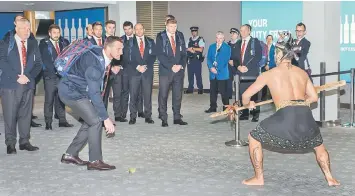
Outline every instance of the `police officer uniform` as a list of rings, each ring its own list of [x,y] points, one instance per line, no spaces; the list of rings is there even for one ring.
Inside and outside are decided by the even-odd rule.
[[[198,93],[201,94],[203,93],[202,72],[202,63],[204,59],[203,52],[194,51],[194,53],[192,52],[187,51],[188,61],[187,67],[188,75],[188,80],[189,84],[188,88],[185,92],[186,94],[191,93],[193,93],[194,87],[194,76],[196,77],[196,81],[198,89]],[[187,44],[187,48],[203,48],[205,47],[205,43],[203,37],[197,36],[195,37],[190,37]],[[191,32],[198,31],[199,27],[194,26],[190,28]]]
[[[228,44],[231,48],[231,55],[230,60],[234,61],[233,62],[233,65],[229,65],[229,80],[227,84],[227,94],[231,100],[233,93],[233,85],[234,75],[236,75],[237,71],[237,66],[241,64],[240,63],[238,59],[238,55],[240,55],[236,49],[237,45],[237,42],[240,40],[238,39],[236,40],[230,40],[228,43]],[[230,33],[235,33],[239,35],[241,34],[237,28],[231,28],[230,31]]]

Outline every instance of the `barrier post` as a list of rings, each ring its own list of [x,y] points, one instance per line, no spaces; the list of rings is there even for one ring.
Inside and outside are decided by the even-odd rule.
[[[320,93],[320,120],[319,125],[322,127],[324,127],[325,119],[325,93],[326,92],[322,91]],[[326,72],[326,67],[325,62],[321,62],[320,65],[320,74],[325,74]],[[321,76],[320,79],[320,85],[324,85],[326,81],[326,76]]]
[[[226,142],[225,143],[226,146],[237,147],[247,146],[248,144],[247,142],[240,140],[240,125],[239,116],[239,112],[236,112],[235,116],[234,114],[234,125],[235,139],[230,141]],[[235,102],[239,104],[240,101],[239,96],[239,90],[240,90],[239,86],[240,82],[240,78],[238,74],[237,73],[234,77],[235,95]]]

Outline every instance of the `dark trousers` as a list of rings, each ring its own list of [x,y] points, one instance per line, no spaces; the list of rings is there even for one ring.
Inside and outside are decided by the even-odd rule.
[[[187,90],[189,91],[193,91],[194,89],[194,77],[196,77],[196,80],[197,86],[199,90],[203,90],[202,75],[202,63],[200,60],[196,59],[191,59],[190,58],[189,63],[187,66],[188,75],[188,79],[189,85]]]
[[[159,113],[161,117],[161,120],[166,121],[168,117],[167,112],[167,101],[169,93],[170,85],[172,88],[172,106],[173,110],[174,120],[178,120],[181,119],[181,115],[180,111],[181,109],[182,93],[184,76],[182,71],[177,73],[169,73],[169,75],[165,76],[159,76],[159,96],[158,100],[159,104]]]
[[[129,89],[130,85],[130,76],[127,74],[123,74],[122,77],[122,85],[120,109],[120,117],[126,118],[127,113],[129,105],[128,106],[129,102],[130,96],[129,97],[130,91]],[[139,113],[143,113],[143,97],[141,92],[140,90],[138,101],[138,111]]]
[[[239,88],[240,88],[239,94],[240,98],[241,101],[242,99],[242,94],[254,83],[252,82],[240,82]],[[254,118],[255,117],[259,117],[260,112],[260,108],[259,106],[254,110],[250,111],[250,114],[252,114]],[[251,97],[251,101],[258,102],[259,100],[260,94],[258,93]],[[249,110],[247,109],[243,110],[241,115],[242,117],[247,116],[249,117]]]
[[[112,85],[114,79],[110,77],[109,78],[108,82],[107,80],[107,85],[104,93],[103,98],[104,105],[107,111],[108,105],[108,104],[110,92]],[[104,79],[104,85],[107,79],[107,76],[105,76]]]
[[[228,80],[221,80],[213,79],[215,80],[210,80],[210,108],[213,109],[217,109],[217,97],[219,92],[221,94],[222,100],[223,105],[229,105],[229,98],[227,94],[227,84]]]
[[[130,79],[130,88],[129,86],[130,92],[130,101],[129,105],[130,113],[130,118],[133,118],[132,119],[137,117],[137,113],[139,110],[139,102],[141,98],[142,95],[143,97],[144,109],[144,114],[145,118],[151,118],[152,114],[152,93],[153,79],[153,75],[151,76],[147,76],[141,75],[139,76],[131,76]]]
[[[53,104],[54,106],[55,113],[58,117],[60,122],[66,122],[66,117],[65,106],[63,102],[59,99],[58,90],[57,86],[60,80],[58,77],[54,76],[52,77],[44,77],[44,85],[45,95],[44,108],[44,112],[45,122],[48,123],[52,123],[53,113]]]
[[[234,78],[232,77],[228,79],[227,86],[227,92],[228,98],[232,98],[233,94],[233,84]]]
[[[73,110],[77,114],[81,117],[84,121],[77,134],[68,148],[66,152],[67,153],[74,156],[78,156],[79,153],[85,146],[88,142],[89,148],[89,161],[93,162],[97,160],[102,160],[102,148],[101,144],[102,136],[102,122],[97,114],[97,112],[92,104],[89,99],[71,100],[61,97],[61,100]]]
[[[17,138],[17,132],[16,130],[18,125],[19,135],[19,145],[29,143],[30,135],[30,127],[32,114],[34,93],[34,89],[29,89],[24,85],[18,84],[18,89],[1,89],[1,101],[4,119],[5,133],[5,145],[15,145]]]
[[[115,75],[110,76],[113,77],[112,85],[113,95],[113,104],[114,116],[117,117],[121,117],[121,109],[122,91],[123,86],[122,83],[122,74],[119,73]],[[105,107],[108,103],[109,92],[108,91],[106,95],[107,97],[107,104],[105,103],[103,104],[106,104]]]

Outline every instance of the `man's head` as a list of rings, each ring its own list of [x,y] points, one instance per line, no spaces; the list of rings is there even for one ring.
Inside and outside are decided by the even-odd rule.
[[[267,35],[266,39],[267,45],[271,45],[273,42],[273,36],[271,35]]]
[[[167,21],[170,19],[174,19],[175,21],[175,17],[172,15],[166,15],[165,18],[165,25],[167,25]]]
[[[128,21],[125,21],[123,25],[123,29],[125,33],[126,36],[131,36],[133,33],[133,26],[132,22]]]
[[[174,19],[171,19],[167,20],[166,24],[166,28],[169,33],[171,34],[175,34],[177,29],[177,21]]]
[[[16,26],[15,28],[16,34],[22,39],[20,40],[25,40],[29,38],[31,32],[30,29],[30,23],[27,19],[23,18],[21,19],[20,19],[16,22]]]
[[[145,31],[143,24],[139,23],[137,23],[134,28],[136,36],[141,37],[144,35],[144,31]]]
[[[190,27],[190,30],[193,37],[194,37],[198,36],[198,32],[199,28],[196,26],[192,26],[194,27]]]
[[[241,38],[244,39],[248,37],[248,35],[249,37],[252,29],[252,28],[249,24],[245,24],[241,26],[240,31]]]
[[[92,24],[88,24],[86,27],[86,34],[91,37],[93,35],[93,31]]]
[[[93,31],[93,35],[98,38],[102,38],[102,35],[103,27],[101,23],[102,22],[94,22],[92,25]]]
[[[240,35],[240,31],[236,28],[231,28],[230,33],[230,35],[232,40],[237,40],[238,39]]]
[[[60,29],[58,25],[54,24],[53,24],[51,25],[50,26],[48,32],[49,33],[49,37],[54,41],[58,41],[61,35]]]
[[[24,19],[23,15],[16,15],[14,18],[14,25],[16,26],[18,20],[22,19],[23,17]]]
[[[216,34],[216,42],[219,46],[220,45],[224,42],[224,33],[222,31],[218,31]]]
[[[106,55],[111,59],[113,58],[119,60],[121,55],[123,54],[123,42],[121,38],[116,36],[109,36],[105,41],[104,46],[104,50]]]
[[[305,24],[301,22],[302,23],[298,23],[296,26],[296,33],[297,39],[302,39],[306,34],[306,26]]]
[[[116,26],[116,22],[112,20],[109,20],[105,22],[105,27],[106,35],[107,37],[115,35]]]
[[[277,42],[275,45],[276,50],[275,51],[275,61],[277,65],[280,65],[282,63],[287,63],[289,64],[294,57],[293,45],[293,41],[292,37],[290,33],[288,33],[283,40]]]

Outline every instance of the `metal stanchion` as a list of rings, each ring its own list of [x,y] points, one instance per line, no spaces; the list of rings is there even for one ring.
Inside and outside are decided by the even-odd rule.
[[[346,123],[341,126],[345,127],[355,127],[354,120],[354,82],[355,72],[355,68],[352,68],[351,70],[350,87],[350,119],[349,123]]]
[[[239,116],[239,112],[236,112],[235,116],[234,114],[235,119],[234,123],[235,139],[227,142],[225,142],[226,147],[227,146],[238,147],[247,146],[248,144],[247,142],[240,140],[240,125]],[[240,78],[238,74],[237,73],[234,77],[235,93],[235,102],[238,103],[240,102],[239,95],[239,90]]]
[[[320,94],[320,126],[323,127],[324,127],[325,117],[325,92],[321,91]],[[325,74],[326,72],[326,67],[325,62],[321,62],[320,65],[320,74]],[[320,79],[320,85],[324,85],[325,84],[325,80],[326,80],[325,76],[321,76]]]

